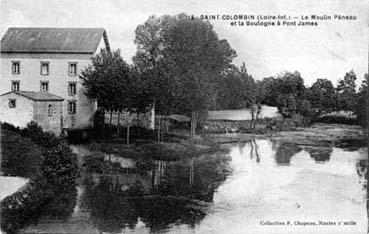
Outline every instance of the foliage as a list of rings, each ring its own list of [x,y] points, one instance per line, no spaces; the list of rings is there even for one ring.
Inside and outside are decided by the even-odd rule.
[[[29,178],[33,178],[41,174],[41,165],[43,161],[42,148],[33,142],[28,138],[23,137],[13,131],[2,129],[1,146],[1,169],[2,173],[6,176],[17,176]]]
[[[215,104],[213,109],[239,109],[249,107],[253,104],[257,102],[257,93],[256,84],[252,76],[248,74],[244,62],[243,65],[239,68],[233,65],[224,72],[219,78],[216,83],[216,91],[217,89]]]
[[[337,96],[336,96],[334,87],[331,81],[327,79],[317,79],[317,80],[308,90],[308,99],[310,100],[312,108],[316,109],[319,114],[324,113],[329,113],[335,110],[336,108],[336,102]]]
[[[170,75],[169,70],[170,64],[163,60],[164,38],[164,34],[168,29],[169,25],[173,23],[177,18],[174,16],[165,15],[161,17],[151,16],[143,25],[138,25],[135,31],[135,42],[137,49],[135,56],[133,58],[133,62],[137,70],[149,88],[146,89],[147,94],[155,104],[155,111],[160,115],[164,115],[170,113],[175,106],[175,88],[174,77]]]
[[[365,74],[364,78],[358,93],[356,95],[356,100],[354,108],[354,112],[357,117],[358,122],[365,127],[368,123],[368,118],[367,113],[368,115],[369,96],[368,92],[369,86],[368,87],[369,81],[369,79],[368,74]]]
[[[211,24],[198,19],[194,19],[184,14],[174,16],[169,16],[165,15],[159,18],[152,16],[142,25],[137,26],[135,42],[137,46],[137,53],[133,60],[138,69],[145,78],[150,81],[152,92],[152,98],[155,103],[155,107],[158,113],[167,116],[175,110],[180,113],[191,114],[191,135],[193,137],[200,111],[208,109],[215,96],[215,81],[230,64],[236,55],[226,40],[219,40]]]
[[[78,163],[75,154],[72,153],[68,145],[60,138],[55,137],[53,134],[43,132],[41,128],[34,123],[30,123],[25,129],[20,129],[8,124],[1,124],[2,132],[1,144],[3,145],[1,154],[2,164],[2,171],[7,172],[11,172],[11,175],[28,177],[32,180],[27,184],[25,188],[6,198],[1,203],[2,218],[1,221],[1,229],[9,233],[15,233],[20,228],[37,218],[38,212],[41,206],[45,205],[50,199],[58,194],[73,191],[78,173]]]
[[[353,71],[349,71],[351,72],[346,73],[343,79],[344,80],[339,80],[336,90],[337,91],[338,103],[338,110],[350,111],[354,111],[354,107],[356,106],[356,100],[354,97],[356,92],[355,88],[356,88],[355,80],[356,82],[356,75]]]
[[[92,65],[91,65],[81,72],[82,83],[86,90],[86,94],[89,98],[96,99],[99,106],[104,108],[105,110],[112,111],[120,110],[122,106],[130,102],[129,97],[125,92],[129,90],[127,86],[129,74],[129,66],[123,59],[119,50],[111,52],[103,48],[98,54],[92,58]]]
[[[279,111],[283,117],[292,117],[296,113],[300,113],[299,107],[301,107],[301,103],[305,100],[305,93],[306,89],[304,85],[304,82],[299,72],[296,71],[293,73],[288,72],[284,73],[282,77],[277,78],[277,80],[272,88],[272,93],[276,95],[276,104]]]
[[[215,92],[214,88],[216,80],[226,68],[228,68],[236,54],[231,48],[226,40],[219,40],[211,24],[198,19],[192,19],[185,15],[180,15],[176,23],[171,25],[168,31],[164,35],[165,40],[164,59],[167,63],[171,64],[170,73],[175,79],[177,86],[176,100],[179,102],[179,112],[184,113],[191,114],[191,142],[193,139],[200,111],[207,110],[214,99]]]
[[[48,183],[52,184],[55,188],[60,191],[63,190],[68,189],[75,186],[75,182],[78,175],[79,170],[78,169],[78,165],[76,156],[65,142],[62,142],[57,146],[47,150],[44,154],[45,159],[43,165],[43,174],[46,179]]]
[[[55,136],[53,133],[49,132],[44,132],[42,128],[34,122],[30,122],[27,126],[27,127],[21,130],[20,133],[22,136],[30,138],[32,141],[42,147],[47,148],[51,148],[56,146],[64,139]]]

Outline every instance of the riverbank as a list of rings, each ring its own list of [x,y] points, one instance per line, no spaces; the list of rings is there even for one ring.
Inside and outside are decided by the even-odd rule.
[[[364,129],[359,126],[339,124],[328,124],[316,123],[309,127],[294,127],[284,131],[269,131],[266,133],[260,133],[257,131],[254,133],[201,133],[196,136],[193,144],[190,144],[187,131],[174,131],[167,137],[165,142],[145,141],[138,141],[128,147],[123,140],[105,141],[96,141],[89,144],[88,146],[91,151],[99,151],[108,154],[112,154],[118,157],[148,160],[157,160],[174,161],[188,158],[197,157],[201,155],[212,154],[222,150],[221,144],[226,144],[248,142],[255,139],[269,139],[283,143],[285,142],[299,146],[310,147],[329,147],[333,146],[344,147],[362,147],[366,145],[366,134]]]
[[[303,146],[337,146],[344,147],[349,145],[352,146],[365,146],[366,142],[366,136],[365,129],[359,126],[354,125],[336,124],[329,124],[317,123],[307,127],[296,127],[290,130],[282,131],[271,131],[265,134],[245,133],[233,133],[211,134],[207,135],[208,139],[219,144],[233,143],[238,142],[246,142],[252,139],[264,139],[269,138],[277,141],[294,143]]]

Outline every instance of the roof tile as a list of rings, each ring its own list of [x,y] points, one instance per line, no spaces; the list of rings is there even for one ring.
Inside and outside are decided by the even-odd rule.
[[[5,93],[0,96],[3,96],[7,94],[14,93],[31,99],[37,101],[62,101],[65,99],[63,98],[58,96],[44,91],[35,92],[33,91],[14,91],[6,93]]]
[[[104,35],[105,31],[103,28],[9,28],[1,40],[1,52],[27,53],[31,52],[46,53],[94,53]]]

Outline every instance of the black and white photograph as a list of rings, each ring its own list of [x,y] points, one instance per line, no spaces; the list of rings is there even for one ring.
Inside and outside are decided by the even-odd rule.
[[[235,0],[231,1],[211,0],[0,0],[0,71],[0,233],[9,234],[266,234],[369,234],[368,168],[369,118],[369,0],[363,0]]]

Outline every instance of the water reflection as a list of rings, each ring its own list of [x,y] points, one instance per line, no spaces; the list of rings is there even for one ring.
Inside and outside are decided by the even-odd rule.
[[[278,165],[290,165],[291,159],[294,155],[302,150],[303,149],[299,146],[293,143],[287,142],[275,142],[276,147],[275,147],[276,149],[277,147],[275,160]]]
[[[332,147],[307,147],[306,149],[309,153],[312,158],[317,162],[324,162],[329,160],[332,153],[333,149]]]
[[[158,231],[166,228],[171,224],[178,222],[192,226],[199,222],[205,215],[204,209],[208,205],[201,202],[212,202],[214,191],[219,184],[226,179],[225,171],[227,164],[227,157],[216,157],[212,159],[199,158],[197,159],[191,159],[179,162],[174,162],[156,161],[154,169],[142,174],[131,173],[111,175],[102,175],[92,174],[85,177],[84,184],[86,190],[83,197],[85,209],[90,210],[93,221],[99,230],[105,232],[118,232],[123,229],[128,228],[134,228],[137,224],[139,219],[142,220],[151,231]]]
[[[100,170],[104,173],[83,172],[81,180],[76,190],[68,196],[62,196],[43,208],[41,218],[37,224],[26,228],[25,233],[103,233],[154,233],[158,232],[181,233],[227,233],[231,231],[235,233],[289,233],[293,232],[304,233],[360,233],[367,226],[365,178],[367,170],[366,149],[350,152],[337,148],[322,148],[302,147],[286,142],[274,142],[267,140],[252,140],[249,142],[230,146],[229,155],[216,155],[171,162],[161,161],[129,163],[130,170]],[[260,220],[288,220],[292,218],[298,220],[354,220],[358,225],[345,227],[331,227],[323,229],[308,227],[289,229],[285,227],[268,227],[259,225]],[[127,161],[117,159],[120,165],[127,165]]]

